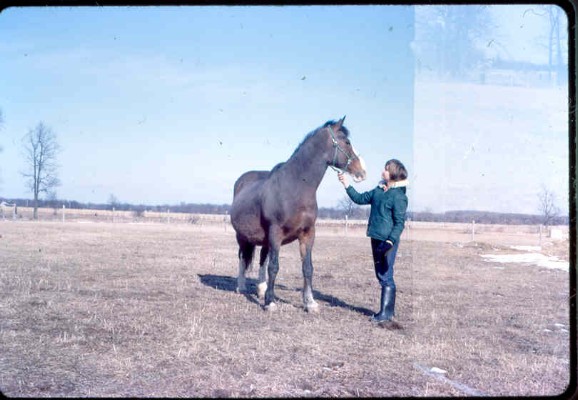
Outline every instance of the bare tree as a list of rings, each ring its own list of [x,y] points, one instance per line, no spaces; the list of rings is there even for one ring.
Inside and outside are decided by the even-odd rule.
[[[562,41],[567,41],[567,24],[565,19],[562,14],[562,9],[556,5],[542,5],[527,9],[523,14],[530,13],[547,19],[548,25],[548,33],[546,39],[547,43],[545,46],[548,50],[549,79],[552,80],[552,71],[556,71],[557,84],[561,84],[563,80],[564,67]]]
[[[494,39],[492,32],[494,25],[488,5],[429,5],[425,7],[420,7],[416,15],[416,37],[418,62],[424,63],[437,72],[440,77],[448,75],[452,78],[463,78],[474,68],[483,64],[485,56],[482,47],[489,41]]]
[[[26,171],[21,173],[27,180],[27,186],[32,191],[34,198],[33,204],[34,208],[33,218],[38,220],[38,201],[40,193],[46,193],[52,189],[60,185],[60,181],[57,175],[58,164],[56,162],[56,157],[60,151],[60,147],[56,139],[56,135],[46,126],[41,121],[35,128],[30,130],[23,140],[24,155],[26,159]]]
[[[360,206],[352,201],[348,195],[344,195],[338,202],[337,209],[343,212],[345,216],[349,219],[354,218],[363,218],[367,217],[365,210]]]
[[[113,209],[117,208],[119,204],[120,204],[118,199],[114,194],[110,194],[109,198],[108,199],[108,205],[109,203],[112,209]]]
[[[353,209],[356,205],[351,199],[348,195],[344,195],[338,202],[337,207],[340,211],[342,211],[348,219],[351,215]]]
[[[555,194],[544,186],[543,185],[538,195],[539,203],[539,210],[541,214],[542,218],[542,225],[548,226],[553,223],[553,222],[560,212],[560,209],[556,205],[556,198]]]
[[[47,205],[53,209],[53,215],[57,215],[58,209],[58,199],[57,194],[55,190],[51,190],[46,192],[46,205]]]

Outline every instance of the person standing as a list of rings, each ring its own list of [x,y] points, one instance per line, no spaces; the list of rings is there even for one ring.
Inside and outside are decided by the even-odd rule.
[[[394,279],[394,264],[400,241],[400,237],[405,225],[406,214],[408,203],[406,192],[408,174],[404,165],[397,159],[387,161],[381,175],[382,180],[373,190],[362,193],[357,192],[348,182],[347,177],[342,173],[338,173],[338,179],[343,185],[352,201],[361,205],[369,204],[371,207],[366,236],[370,237],[376,277],[381,287],[380,310],[370,318],[373,322],[391,321],[395,314],[396,287]]]

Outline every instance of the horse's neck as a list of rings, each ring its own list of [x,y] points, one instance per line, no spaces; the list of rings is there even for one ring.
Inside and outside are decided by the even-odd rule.
[[[321,151],[317,150],[315,144],[319,148],[318,141],[322,139],[318,137],[311,137],[307,143],[304,143],[302,147],[287,161],[285,166],[294,178],[293,184],[303,190],[309,189],[315,192],[320,184],[327,168],[327,164],[325,150]]]

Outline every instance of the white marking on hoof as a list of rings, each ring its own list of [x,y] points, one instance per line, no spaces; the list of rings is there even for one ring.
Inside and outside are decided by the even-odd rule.
[[[265,282],[261,283],[260,282],[257,286],[257,292],[258,296],[260,299],[264,298],[267,287],[267,283]]]
[[[277,307],[276,303],[272,302],[270,304],[266,305],[265,306],[265,311],[270,312],[275,312],[277,308]]]
[[[319,306],[317,302],[313,302],[305,305],[305,309],[307,312],[314,313],[319,313],[320,310]]]

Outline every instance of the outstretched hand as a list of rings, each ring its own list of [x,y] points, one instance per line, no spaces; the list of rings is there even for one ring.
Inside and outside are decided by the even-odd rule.
[[[338,180],[343,184],[344,188],[347,188],[349,185],[348,179],[347,178],[343,172],[338,172]]]

